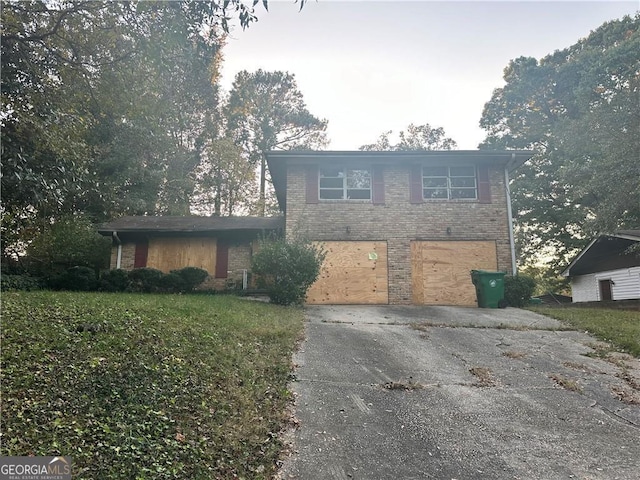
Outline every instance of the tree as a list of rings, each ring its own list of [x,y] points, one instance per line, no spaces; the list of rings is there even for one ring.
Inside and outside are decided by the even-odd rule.
[[[399,136],[399,142],[395,144],[391,144],[390,136],[392,135],[392,131],[383,132],[375,143],[361,146],[358,150],[369,151],[393,151],[438,150],[450,150],[456,147],[456,143],[453,139],[446,137],[443,128],[433,128],[428,123],[423,125],[418,125],[410,124],[405,131],[400,131]]]
[[[194,186],[194,170],[199,163],[207,138],[216,136],[221,122],[218,110],[217,79],[219,54],[228,20],[235,14],[244,28],[256,19],[252,8],[237,0],[161,2],[119,2],[66,0],[55,2],[33,0],[22,2],[2,2],[2,105],[0,113],[2,128],[2,255],[22,250],[21,245],[57,218],[84,211],[96,222],[121,214],[188,213]]]
[[[265,153],[271,150],[314,149],[322,148],[326,143],[325,131],[328,121],[319,119],[310,113],[298,88],[293,74],[278,71],[272,72],[260,70],[253,73],[242,71],[236,75],[229,97],[224,109],[229,134],[242,149],[251,166],[260,167],[260,184],[258,209],[260,214],[264,216],[266,205],[266,174]]]
[[[255,173],[253,168],[243,156],[240,148],[227,138],[212,141],[204,149],[201,162],[196,169],[196,187],[192,204],[197,212],[217,216],[226,215],[231,216],[250,206],[247,201],[251,194],[250,189],[255,183]]]
[[[511,61],[504,71],[505,86],[495,90],[490,101],[485,106],[480,125],[489,132],[481,148],[532,149],[537,154],[516,172],[511,189],[519,244],[524,258],[529,259],[546,247],[552,249],[555,256],[553,265],[563,264],[597,232],[640,226],[640,118],[638,103],[640,92],[640,14],[606,23],[571,47],[553,53],[540,60],[522,57]]]

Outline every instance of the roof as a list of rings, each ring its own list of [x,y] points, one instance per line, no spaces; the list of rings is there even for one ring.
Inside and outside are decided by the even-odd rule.
[[[285,210],[286,200],[286,171],[288,165],[300,165],[316,163],[337,164],[354,161],[380,165],[385,164],[405,164],[428,163],[453,164],[459,163],[486,164],[502,165],[510,171],[515,170],[534,155],[534,152],[525,150],[442,150],[415,151],[308,151],[270,151],[266,153],[267,161],[277,198],[282,210]]]
[[[102,234],[111,235],[114,231],[119,233],[172,232],[207,232],[247,230],[259,231],[266,230],[275,230],[284,228],[284,217],[211,217],[186,216],[125,216],[99,226],[98,232]]]
[[[623,230],[610,234],[602,234],[590,242],[576,257],[562,273],[562,275],[570,277],[580,275],[635,266],[640,266],[640,255],[626,253],[627,249],[631,246],[640,241],[640,230]]]

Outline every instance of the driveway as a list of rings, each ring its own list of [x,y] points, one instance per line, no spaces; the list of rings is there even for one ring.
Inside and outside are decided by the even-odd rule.
[[[296,414],[300,426],[290,434],[291,449],[279,477],[305,480],[324,479],[640,479],[640,368],[638,361],[624,356],[607,360],[586,356],[597,351],[598,342],[584,332],[562,331],[559,322],[519,309],[492,310],[449,307],[361,306],[321,306],[307,308],[307,339],[294,359],[298,367],[292,387],[296,395]]]

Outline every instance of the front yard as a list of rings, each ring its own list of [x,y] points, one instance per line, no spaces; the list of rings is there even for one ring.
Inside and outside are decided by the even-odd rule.
[[[279,307],[227,296],[108,294],[28,292],[2,294],[2,427],[1,456],[65,455],[72,456],[74,478],[151,479],[269,478],[273,475],[282,446],[277,435],[287,423],[287,406],[292,397],[286,386],[292,370],[291,355],[303,331],[303,310]]]

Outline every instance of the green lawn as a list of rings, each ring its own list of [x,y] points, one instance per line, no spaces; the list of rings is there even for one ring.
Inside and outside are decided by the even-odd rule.
[[[559,320],[580,330],[587,331],[597,337],[610,343],[619,349],[640,358],[640,312],[635,311],[608,309],[567,307],[560,308],[554,307],[531,307],[532,310]]]
[[[287,422],[286,408],[292,397],[286,386],[292,370],[291,355],[304,330],[302,309],[280,307],[227,296],[58,293],[50,292],[3,293],[1,347],[2,439],[1,456],[39,455],[70,455],[74,462],[74,479],[155,479],[270,478],[282,447],[277,434]]]

